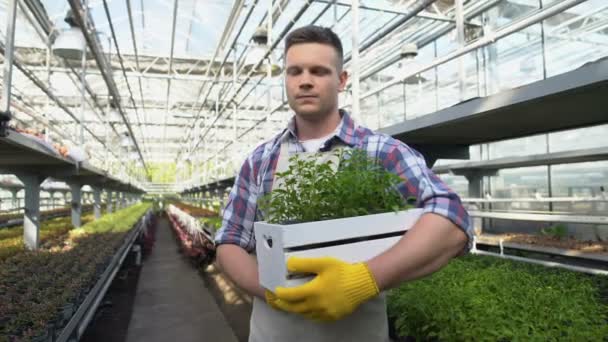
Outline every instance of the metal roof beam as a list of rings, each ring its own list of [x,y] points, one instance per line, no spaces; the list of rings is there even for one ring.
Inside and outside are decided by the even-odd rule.
[[[128,13],[129,23],[132,41],[135,57],[137,69],[140,70],[139,65],[139,60],[136,41],[135,36],[134,27],[131,8],[131,1],[127,0],[126,2]],[[143,106],[144,100],[143,93],[143,89],[141,81],[141,77],[139,77],[138,82],[142,104],[142,108],[144,112],[145,112],[145,107]],[[106,9],[106,15],[110,24],[111,24],[110,14],[107,5],[106,0],[104,0],[104,5]],[[142,140],[144,140],[144,135],[141,129],[141,121],[137,112],[136,111],[136,116],[137,120],[140,124],[140,132],[142,135]],[[129,85],[129,90],[131,97],[131,99],[134,103],[133,95]],[[125,70],[121,59],[121,67],[124,75]],[[117,49],[118,53],[118,44],[116,42]],[[113,27],[112,29],[112,34],[114,35]],[[143,15],[143,9],[142,11],[142,17]],[[128,79],[127,82],[128,85]],[[144,115],[145,120],[145,114]]]
[[[163,132],[163,137],[166,138],[166,125],[168,121],[169,114],[170,108],[170,101],[171,81],[173,61],[174,45],[175,41],[176,23],[178,7],[178,0],[174,0],[173,9],[172,28],[170,48],[169,67],[167,73],[169,77],[167,81],[166,104],[166,109],[164,121],[165,126]]]
[[[209,73],[217,55],[221,52],[223,53],[226,39],[227,39],[233,29],[239,14],[244,4],[244,0],[237,0],[234,4],[222,35],[215,50],[212,58],[207,65],[204,77],[209,77]],[[251,6],[248,13],[231,45],[231,50],[243,29],[246,24],[257,3],[257,0],[255,0]],[[200,111],[196,113],[196,117],[186,135],[184,142],[189,140],[191,135],[193,132],[197,121],[200,115]],[[200,88],[195,102],[198,103],[205,86],[209,82],[205,82]],[[214,74],[214,78],[209,88],[209,92],[222,73],[218,72]],[[224,54],[224,58],[219,68],[221,70],[225,63],[230,52]],[[232,72],[234,75],[236,68],[236,61],[233,61]],[[202,103],[206,103],[207,95]]]
[[[114,103],[123,119],[126,125],[145,170],[148,172],[148,169],[140,148],[131,126],[120,104],[120,94],[119,94],[111,74],[109,73],[106,59],[104,58],[97,40],[88,27],[84,25],[83,9],[82,6],[78,0],[68,0],[75,20],[82,29],[82,31],[88,46],[91,50],[105,81],[109,91],[114,96]]]
[[[71,117],[74,119],[75,124],[80,124],[81,121],[77,118],[75,114],[56,97],[46,86],[46,85],[31,72],[23,67],[17,60],[13,60],[13,65],[16,67],[27,77],[64,111]],[[84,128],[90,133],[93,138],[95,139],[107,149],[107,145],[96,135],[87,127]],[[3,56],[5,54],[4,43],[0,42],[0,52]]]
[[[241,82],[239,88],[237,88],[228,102],[233,102],[246,84],[255,70],[260,66],[270,53],[287,34],[304,13],[307,11],[311,4],[312,3],[307,1],[294,16],[279,35],[278,37],[272,44],[261,60],[252,68],[244,82]],[[199,136],[193,148],[194,150],[203,141],[205,137],[213,126],[220,118],[227,107],[224,107],[218,114],[215,118],[211,124],[203,134]],[[327,10],[331,5],[329,3],[323,10]]]
[[[48,44],[53,39],[53,35],[56,30],[44,7],[39,0],[22,0],[19,4],[23,6],[22,3],[24,3],[28,11],[23,11],[31,25],[35,27],[40,27],[44,33],[37,31],[43,41]],[[97,99],[86,79],[85,78],[84,83],[85,89],[94,102],[94,106],[87,98],[86,102],[93,111],[101,123],[103,120],[94,109],[96,107],[100,110],[102,114],[107,115],[101,106],[97,101]],[[69,78],[77,87],[78,85],[71,75],[79,76],[77,71],[72,66],[68,64],[64,58],[56,56],[62,65],[67,66],[66,71],[69,70],[72,74],[69,74]],[[111,128],[117,136],[120,136],[113,125]],[[47,72],[51,71],[46,67],[42,67],[41,70]],[[30,67],[27,69],[32,70],[39,67]],[[113,151],[111,153],[115,155]],[[110,148],[106,146],[107,149]]]

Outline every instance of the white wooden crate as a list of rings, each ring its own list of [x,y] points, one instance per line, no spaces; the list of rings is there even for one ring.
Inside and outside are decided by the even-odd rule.
[[[328,256],[352,263],[366,261],[382,253],[394,245],[402,236],[404,232],[412,227],[418,220],[422,214],[423,209],[412,209],[410,210],[339,219],[286,225],[272,224],[263,221],[254,223],[254,231],[256,239],[256,250],[260,284],[267,289],[273,291],[278,286],[286,287],[299,285],[309,281],[311,277],[292,278],[286,268],[286,262],[290,256],[309,257],[319,257]],[[386,234],[393,234],[390,236],[381,236]]]

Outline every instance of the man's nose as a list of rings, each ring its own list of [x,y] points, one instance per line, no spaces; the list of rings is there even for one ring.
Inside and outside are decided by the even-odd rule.
[[[299,87],[300,89],[309,90],[313,88],[313,87],[312,83],[309,83],[303,82],[301,83],[300,83]]]
[[[301,74],[299,87],[302,89],[309,89],[313,87],[313,84],[311,76],[308,72],[305,72]]]

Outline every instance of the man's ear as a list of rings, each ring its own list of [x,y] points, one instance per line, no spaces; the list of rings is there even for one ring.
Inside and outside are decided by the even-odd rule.
[[[339,84],[338,91],[341,92],[345,89],[348,78],[348,73],[344,70],[340,72],[339,77]]]

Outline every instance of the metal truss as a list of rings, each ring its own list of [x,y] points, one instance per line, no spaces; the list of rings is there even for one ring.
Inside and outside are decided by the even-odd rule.
[[[283,128],[289,115],[287,101],[277,89],[282,86],[280,80],[243,72],[245,56],[248,52],[251,31],[260,26],[268,27],[270,34],[270,51],[256,64],[260,66],[269,55],[277,62],[283,62],[282,40],[292,28],[305,24],[318,22],[331,27],[345,40],[350,38],[352,7],[351,1],[315,0],[300,1],[278,0],[236,0],[230,6],[222,32],[214,44],[213,53],[205,56],[188,56],[176,51],[180,36],[185,38],[186,51],[193,46],[196,28],[204,24],[195,1],[191,7],[176,0],[165,0],[161,5],[171,11],[171,28],[164,37],[155,32],[153,38],[167,40],[170,44],[166,54],[154,55],[146,51],[137,25],[151,25],[150,19],[143,10],[144,2],[126,1],[126,12],[123,17],[111,16],[107,0],[90,0],[90,8],[94,11],[105,11],[107,23],[96,23],[101,27],[108,26],[112,33],[114,53],[110,59],[93,33],[97,28],[89,17],[87,28],[87,42],[96,60],[87,62],[87,78],[84,85],[88,109],[83,123],[99,148],[109,150],[117,158],[117,149],[104,134],[106,130],[117,137],[126,130],[131,134],[142,162],[148,160],[172,162],[193,158],[202,163],[222,160],[224,155],[239,153]],[[384,74],[400,60],[399,47],[406,43],[415,43],[420,50],[457,28],[455,39],[460,47],[473,49],[480,40],[490,41],[492,37],[485,37],[479,16],[502,2],[498,0],[465,1],[457,0],[402,0],[390,6],[368,1],[358,8],[360,14],[359,61],[358,66],[359,82],[367,87],[360,98],[373,97],[408,75],[399,75],[398,79],[370,79]],[[45,81],[46,74],[66,76],[76,90],[81,85],[79,64],[47,56],[47,50],[34,46],[18,48],[18,69],[36,85],[38,93],[19,86],[20,105],[31,120],[44,120],[59,125],[79,124],[79,99],[76,93],[63,92],[56,94]],[[544,37],[595,44],[607,44],[588,34],[608,31],[608,7],[604,5],[594,9],[594,13],[573,14],[562,11],[554,14],[563,16],[563,22],[554,26]],[[57,32],[39,0],[20,0],[20,7],[40,39],[48,45]],[[69,117],[44,117],[40,114],[49,103],[49,99]],[[79,0],[68,0],[82,24],[84,18],[84,8]],[[504,58],[517,58],[519,46],[503,53]],[[427,67],[434,68],[449,60],[439,58]],[[120,119],[110,117],[110,105],[119,112]],[[540,37],[531,37],[526,46],[539,44]],[[356,67],[349,63],[351,52],[346,50],[346,69]],[[573,6],[583,1],[561,0],[553,3],[569,3]],[[540,16],[546,9],[539,9],[528,14]],[[462,32],[469,29],[479,34],[470,36]],[[513,7],[526,5],[512,0]],[[376,30],[375,23],[383,23]],[[124,26],[118,26],[123,18]]]

